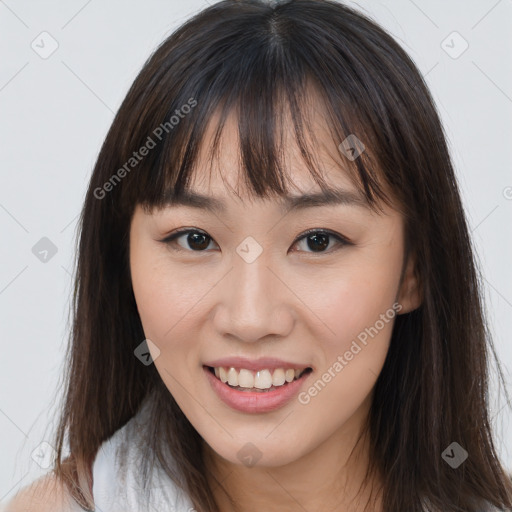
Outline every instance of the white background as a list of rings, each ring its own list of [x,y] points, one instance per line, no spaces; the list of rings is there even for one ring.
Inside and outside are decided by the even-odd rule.
[[[0,376],[0,500],[5,500],[45,471],[32,460],[31,453],[49,434],[54,425],[57,403],[51,403],[58,386],[69,329],[68,312],[71,291],[76,223],[94,161],[114,115],[141,66],[154,48],[180,24],[208,4],[201,0],[132,1],[58,0],[44,2],[0,0],[0,104],[1,177],[0,200],[1,259],[0,272],[1,349]],[[348,5],[358,6],[393,34],[413,58],[429,84],[441,114],[450,143],[473,236],[482,266],[490,324],[510,390],[512,359],[512,273],[511,268],[512,180],[511,165],[512,127],[512,74],[510,69],[512,12],[512,0],[434,1],[388,0],[380,2],[362,1]],[[508,468],[512,469],[511,411],[494,387],[491,397],[500,453]],[[455,30],[470,44],[467,50],[454,60],[441,44]],[[31,48],[32,40],[42,46],[39,35],[45,30],[59,43],[56,51],[45,60]],[[43,237],[48,237],[59,251],[45,264],[33,255],[32,248]],[[451,35],[444,45],[452,46],[452,54],[462,48],[460,39]]]

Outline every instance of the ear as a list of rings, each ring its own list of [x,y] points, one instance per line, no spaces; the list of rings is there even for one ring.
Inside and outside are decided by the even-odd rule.
[[[408,313],[416,309],[421,305],[422,299],[421,286],[418,277],[417,277],[415,257],[411,254],[408,259],[405,271],[402,277],[402,281],[398,292],[396,301],[403,306],[399,313],[400,314]]]

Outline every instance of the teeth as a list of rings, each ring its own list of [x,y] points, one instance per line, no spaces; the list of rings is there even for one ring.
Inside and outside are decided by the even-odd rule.
[[[227,373],[228,380],[228,384],[232,386],[238,386],[238,373],[235,368],[229,368],[228,372]]]
[[[286,380],[285,377],[285,371],[282,369],[276,369],[274,372],[272,379],[272,384],[275,386],[280,386],[284,384]]]
[[[269,389],[272,385],[272,376],[269,370],[265,369],[266,370],[257,371],[254,380],[254,387],[261,389]]]
[[[278,387],[297,379],[304,369],[288,369],[278,368],[273,371],[265,369],[254,372],[247,369],[243,369],[238,370],[233,367],[227,369],[223,367],[214,367],[215,376],[220,379],[223,383],[227,383],[231,386],[235,387],[263,389],[267,389],[273,386]]]
[[[241,387],[247,388],[251,388],[255,386],[255,378],[252,372],[248,370],[244,369],[241,369],[238,375],[238,385]]]

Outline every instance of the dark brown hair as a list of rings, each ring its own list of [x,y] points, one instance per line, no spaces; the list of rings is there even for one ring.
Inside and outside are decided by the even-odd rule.
[[[166,194],[180,195],[187,187],[206,128],[214,112],[222,112],[218,136],[228,113],[238,115],[241,171],[249,188],[258,198],[287,192],[279,135],[282,131],[285,107],[290,111],[297,142],[315,181],[325,188],[313,156],[315,135],[307,121],[307,91],[313,91],[321,101],[324,117],[336,146],[352,133],[367,147],[362,155],[345,166],[371,206],[381,201],[399,206],[404,218],[407,253],[414,258],[422,295],[421,307],[396,318],[387,359],[377,381],[367,427],[371,442],[371,471],[383,475],[383,507],[388,512],[453,511],[481,511],[489,502],[499,507],[512,507],[512,486],[499,461],[493,442],[488,406],[489,353],[493,350],[483,312],[481,281],[443,129],[430,94],[417,67],[391,36],[366,16],[331,0],[296,0],[270,4],[254,0],[225,0],[205,9],[184,24],[160,45],[141,70],[117,113],[96,162],[82,210],[73,305],[73,323],[65,377],[65,399],[55,441],[57,449],[54,471],[84,508],[92,508],[91,467],[99,446],[136,414],[143,400],[154,392],[149,453],[189,495],[197,511],[218,511],[207,481],[200,436],[176,404],[153,365],[145,366],[134,356],[134,350],[145,338],[131,287],[128,252],[130,222],[137,203],[149,209],[162,206]],[[454,440],[469,452],[469,458],[455,470],[440,455]],[[153,145],[144,157],[133,152]],[[170,456],[176,460],[178,471],[173,471]],[[68,441],[69,456],[62,459]]]

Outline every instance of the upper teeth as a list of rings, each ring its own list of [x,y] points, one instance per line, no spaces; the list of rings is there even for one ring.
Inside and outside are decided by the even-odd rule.
[[[223,367],[214,367],[215,376],[223,382],[233,386],[238,386],[248,388],[266,389],[272,386],[280,386],[287,382],[291,382],[302,373],[303,369],[286,369],[279,368],[274,370],[272,374],[270,369],[265,369],[254,372],[243,368],[239,370],[233,367],[227,369]]]

